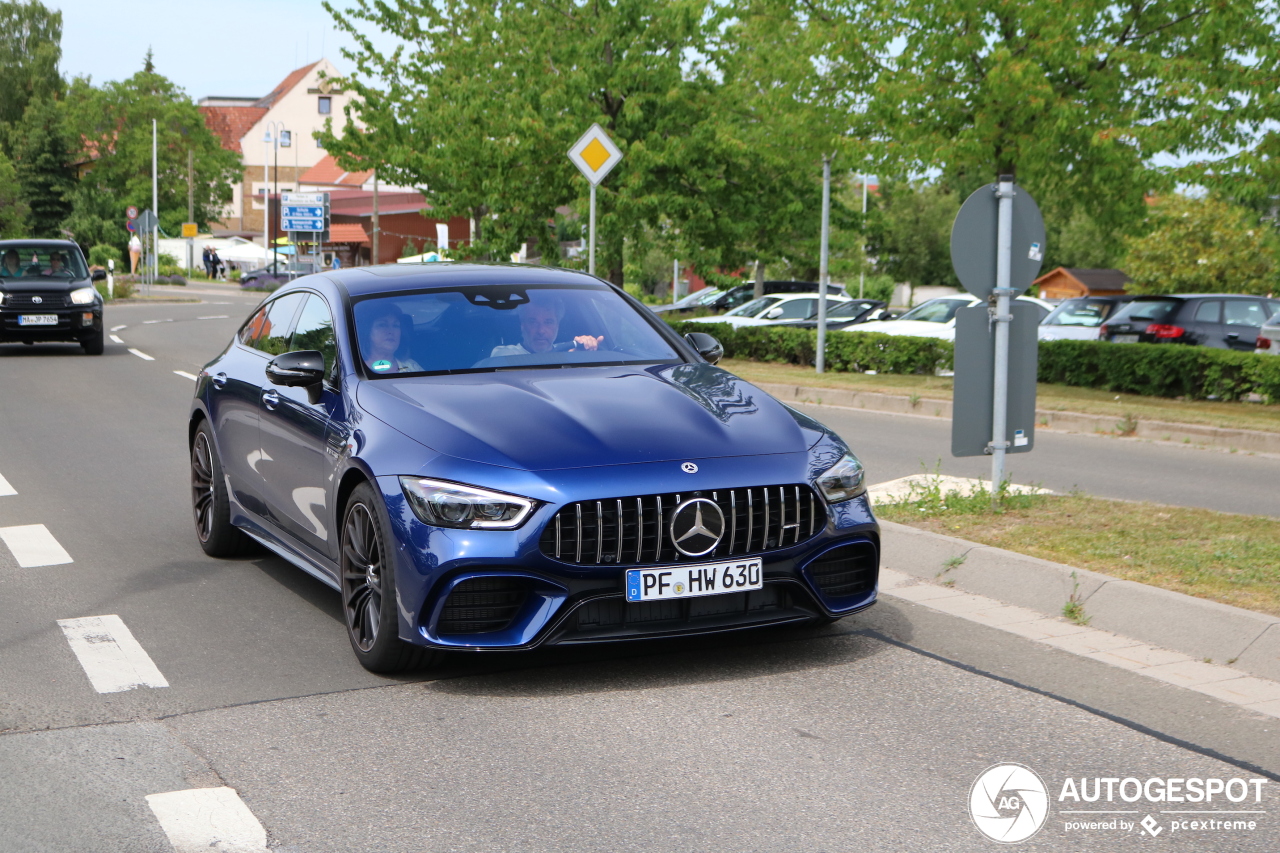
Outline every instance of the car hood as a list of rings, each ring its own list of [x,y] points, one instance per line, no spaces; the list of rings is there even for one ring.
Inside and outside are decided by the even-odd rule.
[[[361,382],[357,396],[360,406],[376,418],[440,453],[473,461],[534,471],[677,460],[803,452],[823,436],[811,422],[803,428],[790,410],[761,390],[721,369],[704,363],[642,367],[589,367],[370,380]]]
[[[0,278],[0,290],[7,292],[19,294],[64,294],[72,290],[87,286],[91,283],[89,279],[77,279],[69,280],[64,278],[38,277],[25,277],[21,278]]]
[[[887,334],[942,338],[954,338],[954,320],[944,323],[917,321],[889,320],[891,321],[872,322],[857,324],[849,327],[844,331],[873,332]]]

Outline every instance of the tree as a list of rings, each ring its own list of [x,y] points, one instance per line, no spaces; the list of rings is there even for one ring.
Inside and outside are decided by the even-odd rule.
[[[1276,108],[1275,7],[1261,0],[1134,2],[1087,0],[1067,4],[966,0],[739,0],[735,13],[761,31],[779,32],[781,37],[767,44],[768,56],[786,61],[798,51],[809,61],[806,96],[845,111],[850,136],[873,141],[873,152],[890,174],[924,174],[936,169],[961,197],[1000,174],[1011,174],[1038,199],[1049,220],[1066,220],[1082,209],[1113,245],[1142,220],[1144,191],[1169,184],[1174,176],[1148,167],[1155,154],[1220,156],[1237,146],[1248,146]]]
[[[357,93],[345,131],[323,135],[322,142],[347,166],[375,165],[392,180],[421,186],[438,215],[466,215],[478,224],[478,251],[504,257],[527,239],[537,239],[542,257],[557,257],[553,222],[557,208],[568,205],[585,214],[587,186],[565,155],[569,147],[594,121],[603,125],[625,156],[598,191],[598,238],[601,266],[615,283],[623,282],[623,242],[657,239],[675,256],[691,260],[700,273],[735,269],[758,255],[766,222],[785,232],[788,212],[813,211],[813,172],[779,167],[780,138],[771,148],[754,144],[751,109],[712,63],[718,36],[707,0],[552,0],[540,3],[470,0],[359,2],[343,14],[326,5],[338,23],[356,39],[355,72],[343,81]],[[395,36],[406,45],[389,56],[379,53],[358,29],[360,21]]]
[[[1274,233],[1262,227],[1246,209],[1215,198],[1193,199],[1177,194],[1161,200],[1152,217],[1154,226],[1148,235],[1129,241],[1125,270],[1133,280],[1127,288],[1130,292],[1151,294],[1191,292],[1270,294],[1276,291],[1280,258]]]
[[[208,129],[196,105],[173,83],[153,70],[149,53],[143,70],[126,80],[94,87],[88,79],[78,78],[71,84],[65,112],[69,135],[79,142],[91,167],[73,194],[73,212],[66,225],[86,247],[100,242],[123,246],[128,237],[123,227],[123,212],[130,203],[144,209],[152,207],[152,120],[157,122],[158,139],[159,213],[161,230],[176,234],[187,217],[188,151],[194,155],[194,220],[201,225],[218,219],[220,211],[231,198],[231,185],[242,176],[237,154],[223,149],[217,136]],[[110,225],[110,238],[103,239],[103,219]]]
[[[19,193],[14,169],[12,164],[4,154],[0,151],[0,239],[18,238],[27,236],[27,220],[28,210]]]
[[[71,198],[76,182],[75,173],[70,164],[70,146],[64,129],[62,112],[58,103],[45,98],[30,102],[22,119],[11,134],[14,165],[20,195],[30,209],[31,236],[53,238],[61,237],[60,226],[71,211]]]
[[[0,2],[0,87],[0,130],[18,123],[22,119],[28,104],[34,100],[55,98],[63,92],[63,82],[57,68],[61,55],[62,13],[47,8],[37,0],[29,2]],[[7,139],[0,132],[0,146],[9,151]]]
[[[950,259],[950,232],[961,200],[942,183],[915,183],[899,180],[882,182],[879,194],[868,215],[867,232],[867,253],[875,258],[875,270],[889,276],[896,282],[905,282],[913,286],[954,286],[958,285]]]

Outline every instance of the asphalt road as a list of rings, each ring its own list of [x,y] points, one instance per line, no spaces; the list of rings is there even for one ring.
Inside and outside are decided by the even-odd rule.
[[[1276,722],[1198,694],[889,598],[869,611],[826,628],[764,632],[723,639],[457,658],[438,671],[388,679],[364,673],[349,652],[335,593],[272,556],[224,562],[205,557],[195,542],[189,511],[185,427],[192,382],[185,378],[224,346],[255,298],[209,295],[205,304],[109,307],[107,325],[124,325],[101,358],[83,357],[71,346],[0,347],[0,472],[17,493],[0,496],[0,528],[43,524],[73,562],[25,568],[0,549],[0,852],[173,850],[145,797],[163,792],[231,786],[266,829],[273,849],[296,851],[708,851],[992,850],[965,810],[977,774],[996,762],[1021,762],[1043,776],[1054,800],[1066,777],[1270,778],[1257,829],[1212,835],[1067,830],[1061,804],[1027,850],[1274,850],[1280,847],[1280,746]],[[1044,485],[1168,501],[1187,476],[1201,495],[1242,461],[1219,453],[1174,450],[1165,476],[1126,492],[1129,472],[1109,449],[1145,447],[1115,442],[1040,435]],[[169,685],[96,693],[56,621],[118,615]],[[878,480],[913,473],[942,452],[928,421],[812,409],[849,438]]]

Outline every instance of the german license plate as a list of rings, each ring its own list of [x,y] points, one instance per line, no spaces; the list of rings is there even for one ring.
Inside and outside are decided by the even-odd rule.
[[[1112,341],[1116,343],[1137,343],[1139,339],[1139,336],[1135,334],[1129,334],[1127,335],[1117,335],[1113,336]]]
[[[20,315],[18,319],[20,326],[46,326],[58,324],[58,315],[53,315],[44,314],[42,315]]]
[[[650,569],[634,569],[626,571],[626,600],[635,602],[676,599],[762,589],[762,560],[756,558],[734,561],[704,564],[658,567]]]

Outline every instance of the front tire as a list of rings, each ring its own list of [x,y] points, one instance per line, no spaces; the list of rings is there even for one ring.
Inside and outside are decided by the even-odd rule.
[[[82,340],[81,345],[86,355],[99,355],[103,354],[105,347],[104,334],[103,330],[99,329],[91,336]]]
[[[343,515],[340,564],[343,612],[351,646],[360,664],[368,671],[385,674],[420,668],[438,663],[444,657],[442,652],[409,644],[399,638],[394,566],[388,546],[389,536],[380,501],[368,483],[362,483],[353,490]]]
[[[229,499],[221,465],[216,453],[208,421],[202,421],[196,432],[191,448],[191,480],[193,513],[198,541],[207,555],[214,557],[227,558],[243,556],[256,550],[256,542],[229,522]]]

